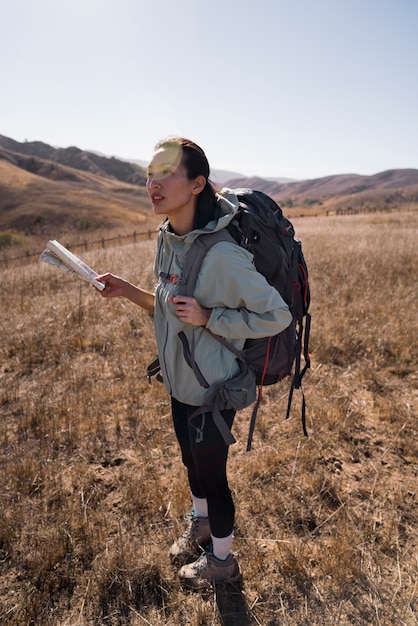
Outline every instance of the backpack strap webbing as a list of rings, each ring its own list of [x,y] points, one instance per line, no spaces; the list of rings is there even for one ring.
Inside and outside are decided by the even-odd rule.
[[[252,413],[247,441],[246,451],[249,452],[252,446],[252,442],[256,419],[259,407],[262,401],[263,385],[265,375],[266,367],[269,361],[270,357],[271,337],[269,337],[268,340],[265,359],[265,366],[259,386],[257,399],[253,409]]]
[[[223,241],[231,242],[237,245],[236,241],[227,229],[223,229],[210,233],[201,235],[195,239],[186,255],[185,263],[181,273],[181,280],[178,281],[178,294],[190,297],[192,297],[194,292],[197,279],[203,260],[211,247],[217,243]],[[221,410],[215,398],[214,403],[206,404],[195,411],[190,418],[191,422],[197,415],[202,414],[202,420],[206,412],[211,412],[214,422],[228,446],[236,441],[221,414]],[[205,387],[208,386],[196,364],[194,357],[194,344],[190,348],[184,333],[180,332],[179,337],[182,342],[184,355],[188,357],[186,360],[192,369],[200,384]],[[246,365],[245,357],[242,352],[237,349],[225,339],[213,333],[209,329],[204,328],[214,338],[234,353],[239,361]],[[203,425],[201,429],[197,428],[197,443],[203,436]]]
[[[311,316],[308,312],[306,315],[304,335],[303,352],[305,364],[302,370],[300,368],[301,360],[303,327],[302,322],[299,326],[297,336],[297,346],[295,366],[295,370],[289,393],[287,410],[286,415],[286,419],[290,417],[290,412],[293,396],[294,389],[300,389],[302,394],[302,427],[304,435],[308,436],[306,425],[306,403],[302,384],[302,380],[307,370],[311,365],[310,355],[308,349],[311,320]]]
[[[262,388],[260,385],[258,392],[257,399],[252,412],[250,423],[249,431],[247,439],[247,445],[246,450],[247,452],[251,451],[252,446],[252,442],[258,410],[262,400]]]
[[[205,388],[209,388],[209,384],[204,377],[194,358],[195,352],[195,334],[192,335],[192,346],[190,347],[186,336],[184,332],[180,331],[178,334],[183,346],[183,354],[186,361],[193,371],[200,385]]]
[[[194,241],[186,255],[185,263],[181,275],[181,280],[179,283],[179,295],[183,295],[189,297],[193,296],[194,291],[198,274],[204,258],[211,247],[217,243],[223,241],[233,242],[236,246],[238,244],[226,228],[217,231],[200,235]]]
[[[151,380],[153,376],[157,376],[156,377],[159,382],[164,382],[160,373],[161,369],[160,364],[158,356],[152,363],[148,365],[147,370],[147,375],[148,381],[151,385]]]
[[[236,440],[221,413],[222,408],[218,403],[219,399],[217,396],[214,402],[205,404],[203,406],[196,409],[189,418],[189,423],[196,431],[196,443],[203,441],[203,430],[206,413],[211,413],[213,421],[221,434],[226,444],[229,445],[236,443]],[[198,427],[193,424],[193,420],[201,414],[202,423],[200,427]]]

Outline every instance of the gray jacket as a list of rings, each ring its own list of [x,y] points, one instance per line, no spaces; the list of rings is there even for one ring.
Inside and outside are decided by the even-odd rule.
[[[167,222],[161,227],[158,238],[158,247],[154,268],[157,278],[155,309],[154,319],[159,359],[163,378],[168,393],[180,402],[195,406],[200,406],[212,399],[219,384],[237,374],[239,369],[235,355],[201,327],[192,326],[179,320],[168,298],[177,295],[178,285],[159,279],[160,273],[180,276],[187,252],[194,240],[202,233],[216,231],[226,227],[238,209],[238,201],[233,191],[224,189],[218,196],[223,214],[217,221],[209,222],[204,228],[179,236],[169,231]],[[253,266],[251,253],[236,244],[222,241],[214,245],[205,256],[196,283],[194,296],[202,306],[212,310],[207,326],[213,333],[224,337],[239,349],[243,347],[246,339],[264,337],[276,334],[286,328],[292,320],[288,307],[280,295]],[[210,387],[206,389],[201,386],[183,355],[183,347],[178,335],[181,330],[185,333],[190,346],[194,344],[196,363]]]

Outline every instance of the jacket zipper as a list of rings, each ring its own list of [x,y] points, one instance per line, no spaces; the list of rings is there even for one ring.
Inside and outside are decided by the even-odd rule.
[[[162,357],[164,364],[164,368],[167,379],[166,381],[170,389],[169,394],[172,395],[172,387],[170,379],[168,377],[168,371],[166,363],[166,349],[168,338],[168,331],[169,325],[167,320],[166,323],[165,328],[166,328],[164,344],[163,349],[163,353]],[[170,249],[171,253],[171,257],[170,261],[168,265],[168,273],[170,273],[171,267],[173,263],[174,255],[174,251]]]

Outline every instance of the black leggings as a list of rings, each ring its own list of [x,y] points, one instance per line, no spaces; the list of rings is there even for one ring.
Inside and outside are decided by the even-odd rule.
[[[229,536],[233,531],[235,509],[228,483],[226,472],[226,466],[229,446],[225,442],[214,422],[211,413],[204,413],[203,432],[203,440],[196,443],[198,429],[202,426],[202,413],[194,418],[191,424],[189,418],[198,407],[188,405],[171,398],[172,413],[175,432],[181,448],[182,460],[187,469],[190,488],[193,495],[198,498],[206,498],[208,505],[208,514],[211,531],[214,536],[221,538]],[[229,427],[231,427],[235,416],[235,409],[222,410],[222,415]]]

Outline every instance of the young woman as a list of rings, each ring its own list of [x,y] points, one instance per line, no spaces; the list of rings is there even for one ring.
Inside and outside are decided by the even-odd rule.
[[[237,198],[231,189],[216,193],[209,180],[209,165],[203,149],[185,138],[174,138],[158,143],[148,167],[147,189],[155,213],[166,217],[159,229],[155,271],[158,282],[154,294],[112,274],[105,274],[99,279],[106,284],[102,297],[125,297],[154,315],[155,329],[160,363],[164,382],[171,399],[173,421],[191,491],[192,508],[189,525],[183,536],[174,541],[169,552],[174,561],[186,563],[178,572],[182,582],[192,588],[202,588],[209,582],[231,582],[239,579],[240,571],[232,546],[235,509],[228,483],[226,470],[228,447],[209,413],[204,413],[203,437],[196,437],[196,429],[190,415],[210,400],[219,384],[238,374],[239,368],[235,355],[207,332],[204,327],[221,336],[241,350],[247,338],[264,337],[278,333],[290,324],[291,314],[279,293],[255,270],[250,253],[232,242],[218,242],[209,250],[201,266],[193,297],[179,296],[175,277],[181,275],[186,253],[199,234],[224,229],[233,218],[238,208]],[[210,387],[202,387],[184,356],[182,343],[178,335],[181,330],[196,347],[196,361]],[[235,411],[227,408],[221,414],[230,428],[233,423]]]

